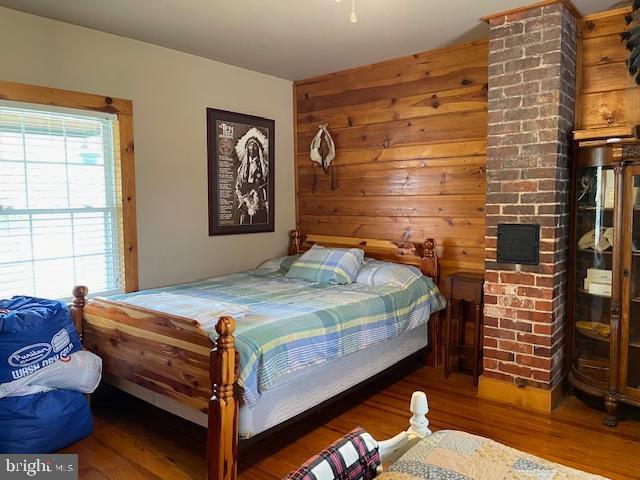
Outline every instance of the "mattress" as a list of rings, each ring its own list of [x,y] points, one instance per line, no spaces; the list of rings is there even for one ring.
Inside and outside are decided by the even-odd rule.
[[[340,357],[318,366],[311,366],[289,375],[261,395],[257,403],[251,408],[245,405],[241,405],[239,419],[239,438],[248,439],[277,425],[339,394],[373,376],[423,348],[428,345],[428,329],[424,324],[393,339],[346,356]]]
[[[424,324],[393,339],[346,356],[334,359],[324,364],[311,366],[282,378],[273,388],[263,394],[253,408],[241,405],[239,415],[239,438],[248,439],[298,415],[339,394],[390,367],[428,345],[428,329]],[[160,408],[204,427],[208,425],[207,415],[197,410],[190,408],[175,400],[147,389],[125,379],[104,373],[104,381],[132,395]]]

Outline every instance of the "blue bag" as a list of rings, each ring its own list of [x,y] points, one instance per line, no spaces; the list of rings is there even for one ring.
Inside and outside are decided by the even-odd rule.
[[[82,345],[66,305],[57,301],[17,296],[7,300],[0,300],[0,383],[6,383],[26,376],[57,361],[62,358],[81,349]]]
[[[49,392],[19,397],[7,397],[0,399],[0,454],[10,453],[19,454],[32,453],[36,454],[52,453],[76,442],[92,433],[93,427],[93,422],[87,399],[82,393],[66,390],[54,390]]]

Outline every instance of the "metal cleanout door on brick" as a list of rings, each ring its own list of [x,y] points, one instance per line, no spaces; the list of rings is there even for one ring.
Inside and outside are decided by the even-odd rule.
[[[0,299],[16,295],[30,295],[53,298],[68,297],[70,284],[90,284],[94,293],[117,292],[122,290],[121,218],[118,188],[114,133],[117,129],[117,117],[111,114],[12,102],[0,101]]]

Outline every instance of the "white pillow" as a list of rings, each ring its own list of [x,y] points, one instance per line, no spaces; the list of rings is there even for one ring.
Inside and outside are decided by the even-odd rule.
[[[382,285],[395,286],[399,288],[404,288],[417,279],[422,277],[422,273],[416,266],[381,261],[373,259],[367,259],[358,272],[355,282],[373,286]]]

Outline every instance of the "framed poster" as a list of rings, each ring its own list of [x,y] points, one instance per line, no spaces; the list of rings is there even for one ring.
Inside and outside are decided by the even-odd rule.
[[[274,199],[275,195],[274,182],[274,144],[275,124],[273,120],[215,109],[207,108],[208,169],[209,219],[209,236],[220,235],[265,232],[274,232]]]

